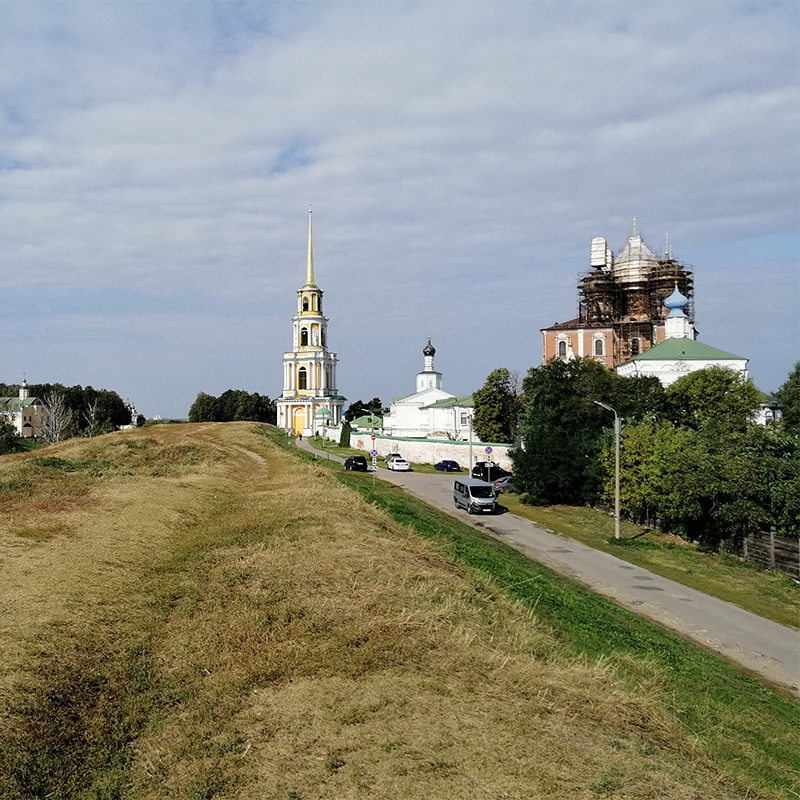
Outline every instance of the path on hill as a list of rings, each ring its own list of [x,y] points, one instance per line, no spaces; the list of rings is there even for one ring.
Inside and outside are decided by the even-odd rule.
[[[626,608],[663,625],[777,684],[789,687],[794,693],[800,695],[800,633],[721,600],[662,577],[603,552],[542,529],[531,522],[511,513],[478,517],[454,510],[452,494],[453,475],[380,470],[378,477],[401,487],[413,495],[475,527],[486,531],[558,572],[572,578],[598,593],[612,599]],[[305,441],[297,443],[304,449],[323,456]],[[341,458],[325,452],[327,458],[343,463]]]

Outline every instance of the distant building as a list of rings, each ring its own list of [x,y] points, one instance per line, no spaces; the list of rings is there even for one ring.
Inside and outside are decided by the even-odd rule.
[[[394,437],[423,438],[437,438],[457,440],[468,440],[472,397],[456,397],[442,389],[442,374],[434,369],[434,359],[436,351],[429,338],[423,350],[423,370],[416,375],[416,393],[391,400],[389,413],[383,420],[384,434]]]
[[[27,381],[23,378],[18,397],[0,397],[0,415],[15,428],[17,435],[24,438],[40,437],[44,420],[45,406],[43,401],[36,397],[30,397]]]
[[[747,380],[747,359],[696,341],[694,327],[685,313],[690,300],[681,293],[676,285],[673,292],[663,303],[669,312],[664,324],[665,340],[617,366],[616,371],[619,375],[626,377],[651,375],[657,377],[664,386],[668,386],[684,375],[711,366],[725,367],[739,373]]]
[[[604,238],[592,239],[590,254],[590,271],[581,275],[578,282],[579,314],[577,318],[542,329],[543,341],[543,363],[553,358],[591,357],[610,369],[646,351],[666,338],[664,326],[668,311],[663,304],[677,284],[688,301],[686,314],[693,324],[693,273],[672,258],[669,252],[662,257],[657,256],[635,230],[616,258]]]
[[[327,350],[327,331],[328,319],[322,312],[323,291],[316,285],[314,277],[311,214],[309,209],[307,276],[305,284],[297,291],[297,313],[293,318],[293,349],[283,355],[283,392],[276,402],[277,412],[277,425],[297,435],[311,435],[325,427],[338,427],[342,418],[342,409],[346,399],[339,394],[336,385],[337,356]]]

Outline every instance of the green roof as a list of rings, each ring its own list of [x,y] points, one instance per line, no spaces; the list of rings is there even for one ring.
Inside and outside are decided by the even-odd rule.
[[[23,408],[27,408],[33,405],[42,405],[42,403],[37,397],[32,397],[21,399],[18,397],[0,397],[0,410],[7,412],[12,411],[18,411]]]
[[[666,360],[747,360],[741,356],[736,355],[710,346],[689,338],[668,338],[663,342],[628,360],[631,361]]]
[[[428,405],[424,408],[438,408],[461,407],[465,407],[469,408],[473,407],[473,395],[466,395],[468,396],[454,397],[442,399]]]
[[[365,415],[354,419],[350,425],[360,428],[383,428],[383,418],[376,415]]]

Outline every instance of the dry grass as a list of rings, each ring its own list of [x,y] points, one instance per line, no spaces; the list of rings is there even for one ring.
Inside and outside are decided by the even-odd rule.
[[[664,688],[656,669],[637,663],[641,681],[636,690],[618,677],[610,661],[566,658],[555,635],[531,612],[507,599],[491,582],[458,567],[413,533],[335,482],[323,468],[302,465],[242,424],[168,426],[50,447],[46,454],[89,465],[73,473],[41,469],[32,483],[13,488],[30,470],[18,456],[0,463],[0,502],[14,517],[0,526],[0,637],[6,645],[0,658],[2,712],[0,796],[78,798],[282,800],[320,798],[705,798],[740,798],[743,788],[723,774],[659,707]]]

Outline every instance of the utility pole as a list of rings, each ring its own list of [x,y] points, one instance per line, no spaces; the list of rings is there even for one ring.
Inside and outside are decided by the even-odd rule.
[[[620,540],[620,434],[621,430],[620,419],[616,410],[609,405],[600,401],[594,401],[594,403],[614,413],[615,448],[615,538]]]

